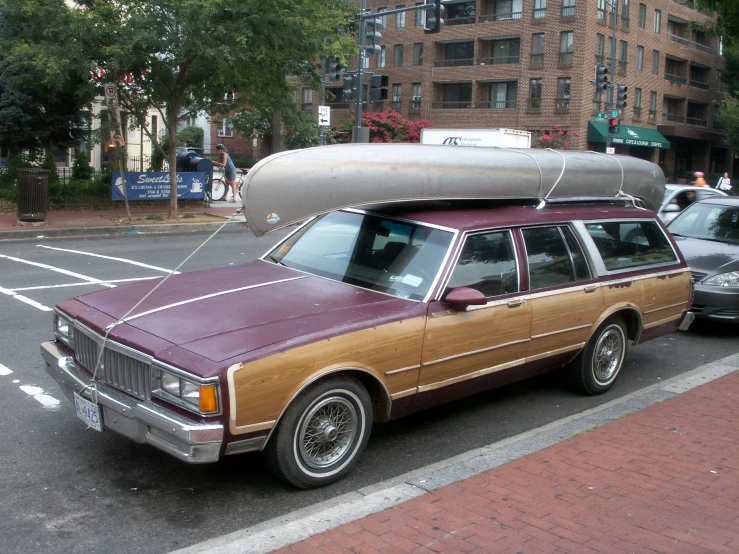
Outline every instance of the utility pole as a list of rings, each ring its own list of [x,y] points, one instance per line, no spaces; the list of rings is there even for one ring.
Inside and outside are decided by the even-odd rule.
[[[355,122],[353,130],[353,142],[357,143],[361,142],[362,115],[363,87],[363,83],[362,72],[365,54],[365,22],[366,0],[360,0],[360,11],[359,42],[359,47],[357,71],[356,77],[357,81],[357,95],[355,111]]]
[[[321,91],[320,96],[320,100],[319,105],[323,106],[325,102],[325,95],[326,73],[327,68],[326,65],[326,59],[322,57]],[[323,125],[319,125],[319,145],[321,146],[326,145],[325,129]],[[326,41],[324,38],[324,45]]]
[[[611,8],[612,20],[611,54],[611,73],[613,81],[611,83],[607,93],[606,112],[609,112],[609,118],[612,114],[611,113],[615,108],[614,97],[614,91],[616,75],[616,62],[617,34],[618,4],[618,0],[604,0],[607,5]],[[611,145],[611,137],[608,132],[606,135],[606,152]]]

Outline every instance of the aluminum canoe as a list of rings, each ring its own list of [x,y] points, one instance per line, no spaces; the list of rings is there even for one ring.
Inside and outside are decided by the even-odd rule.
[[[581,151],[463,147],[411,144],[347,144],[286,151],[270,156],[257,163],[247,174],[242,192],[244,211],[249,227],[258,236],[316,215],[345,207],[418,200],[461,199],[557,199],[572,197],[613,197],[626,194],[640,198],[648,208],[654,209],[660,205],[664,195],[664,174],[658,165],[638,158]]]

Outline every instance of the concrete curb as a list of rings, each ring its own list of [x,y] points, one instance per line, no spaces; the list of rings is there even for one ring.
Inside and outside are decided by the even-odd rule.
[[[735,371],[739,370],[739,353],[698,367],[691,371],[586,411],[504,440],[338,497],[235,532],[175,551],[169,554],[263,554],[289,545],[371,514],[379,512],[449,484],[463,480],[568,439],[573,436],[650,406]]]
[[[30,239],[112,235],[121,234],[150,234],[182,232],[214,231],[226,223],[226,219],[222,222],[195,223],[151,224],[110,226],[65,228],[38,228],[0,231],[0,241]],[[228,222],[229,225],[241,223],[246,224],[243,219]]]

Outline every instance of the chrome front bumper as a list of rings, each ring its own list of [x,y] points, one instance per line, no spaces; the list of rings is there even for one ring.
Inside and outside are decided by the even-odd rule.
[[[114,431],[138,443],[147,443],[187,463],[204,463],[218,461],[224,436],[224,425],[204,424],[191,421],[180,415],[162,408],[148,401],[134,399],[105,384],[97,383],[96,401],[101,409],[104,429]],[[93,402],[91,391],[87,387],[90,383],[89,374],[77,365],[73,358],[60,351],[54,342],[41,343],[41,353],[45,363],[46,372],[58,383],[66,396],[72,401],[74,392]]]

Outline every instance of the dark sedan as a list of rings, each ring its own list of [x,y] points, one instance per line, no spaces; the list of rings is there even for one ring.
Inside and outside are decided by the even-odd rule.
[[[721,196],[692,204],[673,220],[668,225],[692,272],[695,282],[695,293],[691,310],[700,318],[724,321],[739,322],[739,197]]]

